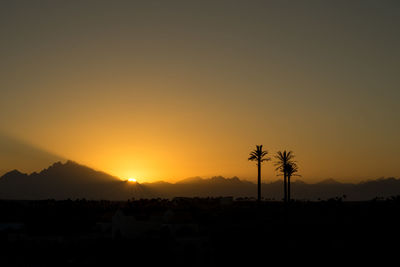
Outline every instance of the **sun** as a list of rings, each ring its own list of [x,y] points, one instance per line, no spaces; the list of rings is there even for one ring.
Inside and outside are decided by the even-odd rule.
[[[134,178],[128,178],[128,182],[136,182],[138,181]]]

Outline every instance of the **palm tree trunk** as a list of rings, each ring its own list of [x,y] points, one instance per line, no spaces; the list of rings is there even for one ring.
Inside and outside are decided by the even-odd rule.
[[[288,174],[287,179],[288,181],[286,182],[288,182],[287,187],[288,192],[287,193],[288,199],[289,204],[291,200],[291,182],[290,180],[291,176],[289,175]]]
[[[284,201],[286,204],[287,200],[287,176],[285,171],[284,173]]]
[[[257,201],[260,202],[261,200],[261,163],[259,159],[257,166],[258,166],[258,196]]]

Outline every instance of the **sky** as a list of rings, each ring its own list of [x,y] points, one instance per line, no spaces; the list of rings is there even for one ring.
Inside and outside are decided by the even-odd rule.
[[[302,180],[311,182],[329,178],[351,182],[382,177],[400,177],[400,113],[398,107],[400,96],[400,1],[390,1],[131,1],[6,1],[0,1],[0,174],[16,168],[26,172],[39,171],[55,161],[69,159],[122,178],[135,178],[139,181],[149,182],[159,180],[172,181],[195,176],[235,176],[252,181],[256,180],[257,171],[254,162],[247,162],[249,152],[262,143],[272,156],[279,150],[293,150],[296,156]],[[263,164],[263,182],[279,179],[271,161]]]

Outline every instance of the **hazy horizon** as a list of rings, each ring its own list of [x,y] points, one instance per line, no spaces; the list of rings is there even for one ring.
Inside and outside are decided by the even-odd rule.
[[[153,180],[149,181],[149,179],[137,180],[138,183],[149,183],[166,182],[174,184],[187,180],[198,178],[205,180],[209,180],[215,178],[220,178],[227,179],[238,178],[240,181],[256,183],[257,182],[255,178],[232,176],[228,177],[221,175],[214,175],[212,176],[196,176],[184,177],[173,180],[169,179],[165,179]],[[121,177],[110,174],[105,171],[100,169],[96,169],[82,164],[73,160],[62,160],[51,163],[47,166],[43,168],[31,170],[30,171],[16,168],[5,170],[0,170],[0,178],[4,175],[12,171],[16,170],[22,173],[26,174],[31,175],[35,173],[39,173],[47,169],[57,163],[60,163],[64,165],[68,162],[72,162],[77,164],[83,167],[89,168],[95,171],[102,172],[108,175],[113,176],[118,180],[124,181],[128,181],[128,179],[134,177]],[[293,177],[291,182],[301,181],[310,184],[314,184],[331,180],[342,183],[355,184],[360,182],[364,182],[375,181],[382,179],[387,179],[391,178],[400,179],[400,178],[394,176],[386,177],[382,176],[368,179],[358,179],[346,180],[338,178],[330,177],[320,177],[320,179],[310,180],[305,177]],[[267,184],[270,183],[274,183],[283,180],[282,175],[277,175],[274,177],[264,177],[261,182]]]
[[[119,0],[0,0],[0,234],[1,266],[161,266],[217,266],[266,264],[275,262],[297,265],[314,262],[340,265],[351,262],[395,262],[400,234],[400,111],[400,0]]]
[[[356,182],[381,177],[400,177],[400,114],[398,110],[400,77],[398,73],[400,61],[400,1],[217,1],[1,1],[0,6],[0,32],[4,38],[0,45],[0,173],[14,169],[29,172],[41,170],[56,161],[68,159],[122,178],[135,178],[143,182],[162,180],[173,182],[187,177],[236,176],[255,182],[257,171],[254,162],[247,161],[249,152],[259,143],[272,153],[281,150],[294,150],[303,180],[310,182],[331,178],[340,181]],[[263,181],[278,180],[272,162],[265,162],[262,171]]]

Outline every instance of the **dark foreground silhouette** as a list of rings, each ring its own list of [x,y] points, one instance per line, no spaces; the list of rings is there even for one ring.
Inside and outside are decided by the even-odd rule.
[[[250,161],[256,161],[257,163],[257,168],[258,172],[257,179],[257,201],[261,201],[262,196],[261,189],[262,185],[261,180],[261,164],[266,161],[268,161],[271,159],[267,157],[268,153],[268,151],[262,149],[263,145],[256,145],[256,149],[251,152],[248,159]]]
[[[282,262],[296,264],[304,263],[324,265],[377,260],[382,265],[397,254],[400,235],[400,197],[383,200],[375,200],[364,202],[344,202],[339,198],[318,202],[292,202],[289,209],[284,209],[283,202],[262,202],[256,206],[256,201],[235,201],[231,198],[176,198],[172,200],[158,199],[150,199],[124,202],[73,200],[56,201],[52,200],[34,201],[0,201],[0,266],[90,266],[99,265],[120,266],[130,265],[135,266],[221,266],[234,265],[251,266],[257,262],[266,265]]]
[[[137,199],[144,198],[172,198],[176,196],[193,197],[207,197],[230,196],[246,198],[257,197],[257,184],[236,178],[213,177],[209,179],[203,179],[198,177],[185,179],[176,183],[159,182],[149,183],[131,183],[70,161],[63,163],[58,162],[38,173],[24,174],[15,170],[0,177],[0,199],[26,199],[30,200],[51,199],[79,199],[83,198],[97,200],[105,199],[114,200],[125,200],[133,197]],[[330,179],[314,184],[310,184],[299,180],[291,182],[291,195],[293,199],[302,200],[313,200],[326,199],[346,195],[345,200],[370,200],[376,197],[382,197],[386,198],[400,193],[400,179],[394,178],[374,180],[357,184],[347,183],[340,183]],[[283,200],[283,180],[270,181],[269,177],[262,178],[268,181],[261,184],[262,198],[270,200]]]

